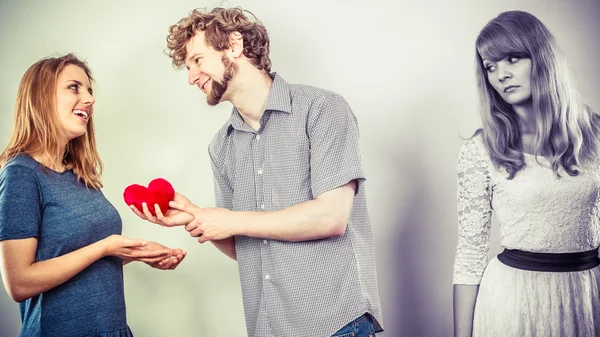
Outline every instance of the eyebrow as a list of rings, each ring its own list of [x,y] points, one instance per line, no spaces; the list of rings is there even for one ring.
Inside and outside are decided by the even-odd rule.
[[[83,83],[77,80],[68,80],[64,83],[73,82],[80,86],[83,86]],[[88,92],[91,94],[93,94],[93,90],[90,86],[90,88],[88,88]]]

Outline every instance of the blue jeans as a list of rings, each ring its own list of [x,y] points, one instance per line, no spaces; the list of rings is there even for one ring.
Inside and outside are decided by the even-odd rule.
[[[375,337],[375,331],[373,323],[371,318],[369,314],[364,314],[341,329],[335,333],[332,337]]]

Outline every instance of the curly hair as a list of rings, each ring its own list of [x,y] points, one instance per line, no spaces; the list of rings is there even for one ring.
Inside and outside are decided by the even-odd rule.
[[[269,56],[269,39],[266,29],[258,19],[250,12],[239,7],[227,8],[216,7],[209,12],[206,8],[193,9],[188,16],[183,18],[169,28],[169,34],[167,38],[167,53],[172,60],[173,68],[180,69],[184,68],[186,53],[186,44],[197,32],[204,31],[207,45],[218,51],[222,51],[230,47],[229,39],[231,33],[238,32],[242,35],[244,47],[243,54],[255,66],[260,70],[270,73],[271,63]]]

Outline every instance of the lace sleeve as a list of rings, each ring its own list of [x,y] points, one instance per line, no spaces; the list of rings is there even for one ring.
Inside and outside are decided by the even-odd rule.
[[[477,139],[473,138],[467,141],[463,146],[460,152],[457,169],[458,177],[457,181],[458,211],[458,239],[454,265],[453,284],[468,284],[475,285],[479,284],[488,261],[489,241],[491,222],[491,202],[492,196],[487,156],[482,144],[477,144]]]

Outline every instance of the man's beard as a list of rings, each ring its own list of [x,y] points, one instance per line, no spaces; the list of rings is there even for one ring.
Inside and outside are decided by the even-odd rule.
[[[221,100],[228,87],[230,81],[237,72],[239,67],[234,63],[228,60],[224,54],[222,57],[222,62],[225,68],[222,81],[220,82],[212,78],[212,88],[211,92],[207,96],[207,104],[211,106],[217,105]]]

